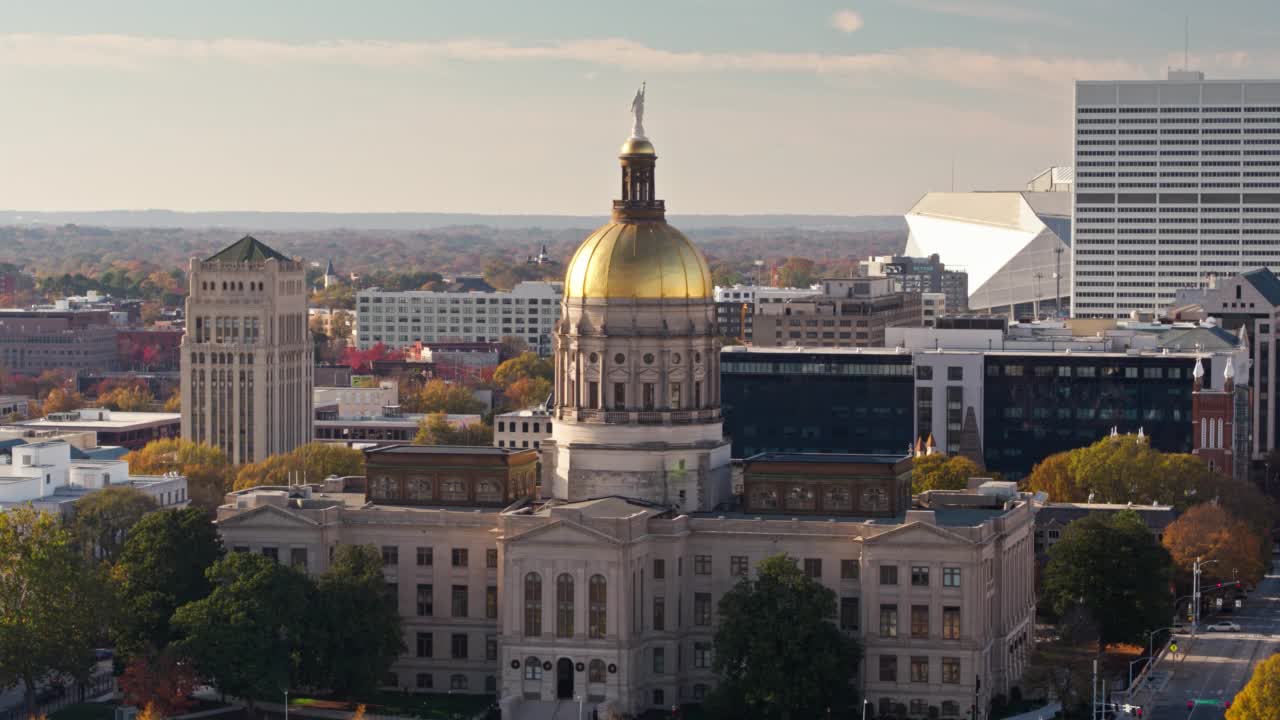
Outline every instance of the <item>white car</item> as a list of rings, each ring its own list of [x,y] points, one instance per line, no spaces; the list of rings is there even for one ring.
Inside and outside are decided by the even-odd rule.
[[[1206,626],[1205,630],[1209,632],[1229,632],[1233,631],[1237,632],[1241,630],[1240,625],[1234,622],[1228,621],[1220,621]]]

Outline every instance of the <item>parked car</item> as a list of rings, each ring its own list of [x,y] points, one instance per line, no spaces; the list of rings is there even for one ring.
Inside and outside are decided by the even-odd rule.
[[[1190,633],[1191,629],[1189,625],[1185,623],[1175,623],[1171,628],[1173,633],[1184,634]]]
[[[1237,632],[1241,630],[1240,625],[1234,622],[1228,621],[1220,621],[1218,622],[1207,625],[1205,629],[1209,632]]]
[[[114,655],[112,649],[102,648],[94,649],[94,654],[95,660],[100,661],[108,660],[112,659]]]

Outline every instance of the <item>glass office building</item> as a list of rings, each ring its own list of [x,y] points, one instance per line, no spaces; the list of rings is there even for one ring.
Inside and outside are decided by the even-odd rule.
[[[722,399],[725,429],[732,441],[732,457],[743,458],[762,452],[870,453],[904,453],[914,439],[912,355],[908,354],[784,349],[753,350],[732,349],[721,354]]]
[[[1012,480],[1027,475],[1037,462],[1054,453],[1086,446],[1108,435],[1114,426],[1122,433],[1135,433],[1141,428],[1154,448],[1168,452],[1189,452],[1192,448],[1191,400],[1194,357],[1187,355],[1165,357],[1148,355],[1043,353],[1039,354],[990,353],[985,356],[984,411],[984,459],[988,470],[1000,472]]]

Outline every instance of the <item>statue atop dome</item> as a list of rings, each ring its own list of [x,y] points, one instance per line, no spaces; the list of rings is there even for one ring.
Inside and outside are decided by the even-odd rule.
[[[643,122],[645,95],[645,83],[642,82],[642,87],[638,89],[631,106],[631,111],[634,117],[633,129],[631,137],[638,139],[646,138],[643,126]]]

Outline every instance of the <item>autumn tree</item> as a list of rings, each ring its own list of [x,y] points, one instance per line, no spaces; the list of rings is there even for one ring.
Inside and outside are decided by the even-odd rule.
[[[774,285],[778,287],[805,288],[811,286],[817,278],[815,272],[815,264],[813,260],[801,257],[789,257],[780,265],[776,268]]]
[[[28,714],[34,711],[36,686],[53,672],[86,679],[94,663],[92,644],[100,634],[110,605],[103,578],[97,566],[84,566],[72,536],[55,515],[38,512],[27,505],[0,512],[0,688],[22,685]]]
[[[341,476],[364,475],[364,455],[361,450],[328,443],[312,442],[286,453],[271,455],[259,462],[241,466],[237,472],[233,489],[238,490],[264,485],[284,485],[292,483],[319,482],[331,475]]]
[[[743,577],[719,602],[720,621],[715,633],[713,668],[721,679],[707,705],[714,717],[777,719],[821,717],[828,708],[842,717],[854,698],[851,682],[855,676],[862,651],[857,641],[837,628],[832,620],[837,614],[836,593],[803,572],[792,557],[778,555],[762,559],[754,577]]]
[[[167,413],[180,413],[182,409],[181,393],[180,388],[175,388],[174,390],[166,400],[163,406],[163,411]]]
[[[199,680],[191,663],[182,661],[172,650],[138,656],[128,663],[117,681],[125,704],[140,707],[148,707],[160,718],[168,718],[184,713],[194,705],[193,693],[199,686]]]
[[[178,607],[206,596],[212,589],[204,571],[224,554],[223,545],[215,527],[198,508],[151,512],[136,523],[126,537],[117,561],[111,570],[112,585],[121,599],[122,612],[118,614],[113,629],[118,648],[124,656],[131,657],[165,649],[172,638],[170,618]]]
[[[500,364],[494,372],[493,380],[498,385],[505,388],[513,382],[525,378],[539,378],[550,381],[553,377],[555,367],[550,359],[539,358],[534,352],[525,352]]]
[[[963,490],[968,488],[968,479],[984,475],[982,469],[970,459],[961,455],[949,456],[939,453],[914,458],[912,468],[912,493],[917,494],[930,490]]]
[[[145,386],[134,386],[130,387],[117,387],[98,397],[97,402],[99,406],[113,410],[129,412],[142,412],[149,411],[156,401],[154,395]]]
[[[1172,596],[1168,589],[1173,567],[1169,554],[1155,539],[1143,521],[1132,510],[1111,515],[1095,513],[1069,524],[1049,551],[1049,562],[1043,573],[1044,597],[1059,616],[1079,605],[1098,621],[1100,641],[1104,646],[1121,642],[1142,643],[1145,639],[1145,632],[1166,624],[1173,611]]]
[[[493,441],[493,426],[478,422],[457,426],[453,425],[444,414],[436,413],[423,419],[412,443],[420,445],[457,445],[480,446],[491,445]]]
[[[1270,548],[1264,537],[1244,522],[1236,519],[1220,506],[1212,503],[1202,503],[1189,509],[1163,531],[1162,543],[1169,552],[1175,567],[1184,578],[1189,578],[1196,558],[1217,560],[1202,570],[1202,577],[1204,582],[1221,582],[1238,578],[1254,584],[1260,581],[1269,565]]]
[[[110,564],[116,560],[123,546],[126,535],[147,513],[157,509],[157,504],[151,496],[131,486],[120,485],[105,488],[86,496],[75,503],[71,528],[77,544],[87,560],[100,559]]]
[[[1249,681],[1235,697],[1225,715],[1226,720],[1280,720],[1280,654],[1275,654],[1257,664]]]
[[[532,378],[526,377],[515,381],[506,386],[502,393],[505,407],[512,410],[522,409],[538,405],[546,402],[551,393],[552,386],[550,381],[542,378]]]
[[[407,412],[417,413],[478,414],[486,410],[485,404],[475,398],[470,389],[465,386],[434,378],[406,395],[401,402],[402,408]]]
[[[503,362],[519,356],[524,353],[529,351],[529,346],[526,340],[521,337],[508,335],[500,337],[499,346],[499,360]]]
[[[40,407],[41,414],[45,416],[54,413],[66,412],[84,407],[85,403],[83,396],[78,391],[70,390],[55,386],[45,397]]]
[[[150,442],[140,450],[130,452],[124,459],[133,475],[161,475],[172,471],[187,477],[188,494],[193,504],[207,511],[212,511],[222,504],[226,493],[231,487],[234,476],[226,455],[221,449],[179,438],[166,438]]]

